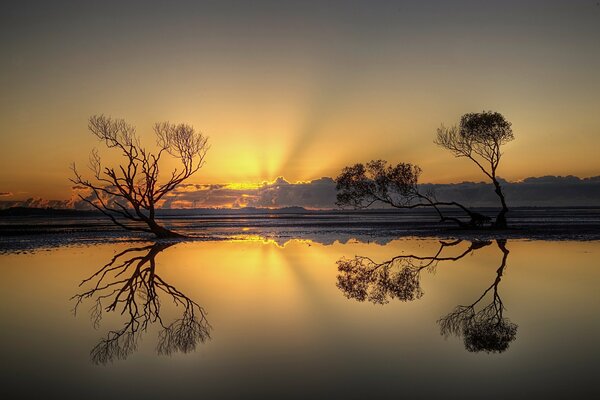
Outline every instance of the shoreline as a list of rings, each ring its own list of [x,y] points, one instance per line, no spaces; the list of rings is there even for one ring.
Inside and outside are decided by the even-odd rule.
[[[440,223],[435,213],[429,211],[409,213],[405,212],[379,212],[355,213],[333,212],[275,213],[240,215],[222,214],[216,215],[172,216],[157,219],[167,228],[187,236],[180,241],[213,241],[254,239],[261,238],[281,244],[294,239],[307,240],[326,245],[356,240],[361,242],[385,244],[395,239],[410,238],[434,238],[440,240],[466,240],[471,241],[505,239],[509,240],[580,241],[600,241],[600,208],[569,208],[514,209],[510,214],[508,229],[500,230],[489,227],[481,228],[462,228],[450,223]],[[96,216],[31,216],[0,216],[0,253],[7,253],[65,246],[131,241],[157,241],[151,234],[126,231],[104,218]]]
[[[63,247],[86,246],[116,243],[163,242],[167,241],[180,243],[202,241],[202,242],[236,240],[260,240],[274,242],[281,246],[291,240],[306,240],[326,246],[336,243],[344,244],[354,241],[384,245],[395,240],[408,239],[455,240],[473,241],[514,240],[547,241],[600,241],[600,226],[594,225],[584,227],[576,225],[570,226],[519,227],[504,230],[490,229],[467,229],[446,227],[413,229],[408,228],[398,229],[375,229],[371,228],[349,229],[284,229],[280,227],[268,229],[251,228],[246,230],[230,229],[226,230],[208,229],[199,234],[177,239],[156,239],[151,235],[143,233],[133,233],[117,229],[102,229],[79,231],[75,232],[55,230],[50,233],[31,230],[24,234],[7,235],[0,230],[0,254],[19,253],[53,249]]]

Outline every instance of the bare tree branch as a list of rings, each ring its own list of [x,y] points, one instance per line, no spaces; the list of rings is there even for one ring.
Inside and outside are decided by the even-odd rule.
[[[208,138],[189,125],[183,124],[176,125],[165,122],[155,124],[154,129],[159,150],[155,155],[142,147],[134,127],[121,119],[115,119],[101,115],[96,115],[89,118],[88,129],[108,147],[120,150],[126,162],[115,168],[103,167],[98,151],[94,148],[90,156],[89,166],[95,181],[86,180],[72,165],[74,177],[70,180],[77,185],[88,189],[91,197],[78,196],[84,201],[110,218],[116,225],[128,230],[150,232],[159,237],[174,237],[181,236],[159,225],[156,221],[156,209],[162,198],[195,173],[203,166],[205,155],[209,148]],[[163,151],[180,160],[182,167],[171,172],[169,180],[160,181],[159,165]],[[138,225],[145,224],[143,228]]]

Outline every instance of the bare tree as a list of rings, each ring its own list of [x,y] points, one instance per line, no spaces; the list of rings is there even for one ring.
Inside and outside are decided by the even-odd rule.
[[[454,335],[463,338],[466,349],[471,352],[483,351],[489,353],[499,353],[505,351],[516,337],[518,326],[503,316],[505,308],[498,290],[506,264],[509,251],[506,247],[506,240],[497,240],[497,244],[503,255],[500,266],[497,270],[495,280],[473,304],[457,306],[452,312],[438,320],[441,334],[445,336]],[[483,307],[478,306],[489,293],[492,294],[491,302]]]
[[[206,311],[200,306],[176,288],[163,280],[157,272],[155,257],[161,252],[176,243],[160,242],[145,246],[129,248],[116,254],[111,260],[91,276],[81,282],[80,286],[91,284],[89,289],[72,297],[75,302],[74,314],[84,301],[90,300],[94,303],[90,310],[90,316],[95,328],[99,327],[104,312],[117,312],[128,317],[120,329],[110,331],[91,351],[91,360],[97,364],[103,364],[127,357],[136,350],[140,335],[153,323],[157,322],[162,326],[157,347],[157,353],[169,355],[177,351],[186,353],[194,350],[197,344],[210,338],[211,327],[206,317]],[[169,296],[175,305],[183,307],[182,317],[166,324],[161,317],[161,302],[159,296],[161,292]]]
[[[93,173],[93,180],[88,180],[81,175],[73,164],[72,169],[75,177],[70,180],[75,184],[88,190],[91,195],[91,199],[79,194],[80,198],[107,216],[117,225],[128,230],[148,232],[160,237],[173,237],[182,236],[158,224],[156,220],[156,209],[165,196],[202,167],[205,155],[209,147],[205,136],[188,124],[155,123],[154,128],[158,149],[156,154],[150,152],[140,144],[135,128],[122,119],[113,119],[100,114],[90,117],[88,126],[89,130],[109,148],[119,150],[125,162],[117,167],[103,166],[97,150],[93,150],[90,157],[90,168]],[[180,160],[181,168],[173,170],[167,180],[160,181],[159,164],[162,156],[165,152]]]
[[[437,131],[436,144],[451,151],[457,157],[465,157],[473,161],[492,182],[495,189],[495,193],[499,196],[502,208],[496,218],[495,226],[502,229],[507,227],[506,215],[509,210],[496,173],[501,159],[501,146],[513,140],[514,137],[510,123],[498,112],[485,111],[481,113],[472,113],[464,114],[461,118],[459,126],[446,127],[442,125]]]
[[[424,193],[420,191],[418,180],[421,173],[421,167],[408,163],[400,163],[394,166],[388,165],[386,161],[380,160],[369,161],[366,165],[358,164],[344,168],[341,174],[336,178],[337,200],[337,206],[350,206],[356,209],[365,209],[376,203],[386,204],[395,208],[404,209],[410,209],[420,207],[430,207],[434,208],[442,222],[448,221],[456,223],[460,226],[481,226],[489,219],[457,202],[441,202],[436,200],[434,193]],[[469,221],[465,222],[457,218],[444,215],[441,208],[451,206],[457,207],[468,215]]]
[[[458,240],[451,242],[440,241],[440,245],[434,256],[404,255],[397,256],[379,263],[366,256],[356,256],[351,259],[342,258],[337,261],[339,274],[337,278],[337,287],[344,293],[346,297],[360,301],[368,301],[377,304],[386,304],[391,299],[397,299],[401,301],[411,301],[421,298],[424,293],[420,285],[420,275],[422,270],[434,271],[440,261],[457,261],[477,250],[490,244],[490,241],[474,241],[458,255],[452,256],[443,254],[445,249],[459,245],[463,241]]]

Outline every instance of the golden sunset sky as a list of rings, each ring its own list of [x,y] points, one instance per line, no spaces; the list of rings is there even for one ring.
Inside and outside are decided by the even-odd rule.
[[[211,147],[204,167],[189,183],[253,183],[275,180],[279,175],[291,182],[336,176],[344,166],[373,159],[418,163],[423,169],[422,182],[441,183],[484,179],[469,161],[456,159],[433,143],[437,126],[456,123],[463,113],[487,110],[499,111],[513,124],[516,140],[508,145],[498,175],[512,181],[532,176],[573,174],[582,177],[600,175],[600,7],[596,1],[478,1],[405,1],[138,2],[13,2],[3,6],[0,20],[0,191],[11,201],[31,197],[62,199],[71,197],[70,164],[86,165],[90,149],[101,146],[87,130],[87,118],[95,113],[124,118],[136,126],[146,143],[153,143],[151,127],[155,121],[188,122],[209,136]]]

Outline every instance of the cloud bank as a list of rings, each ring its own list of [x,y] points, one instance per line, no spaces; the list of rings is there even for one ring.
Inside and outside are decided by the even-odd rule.
[[[335,208],[336,195],[335,182],[332,178],[325,177],[307,182],[290,183],[280,176],[275,181],[256,184],[224,184],[206,185],[186,184],[178,186],[164,201],[161,208],[240,208],[247,207],[274,208],[300,206],[309,209],[326,209]],[[508,204],[513,207],[526,206],[600,206],[600,176],[582,179],[574,176],[546,176],[528,178],[518,182],[502,182]],[[433,190],[440,201],[457,201],[471,207],[499,206],[499,204],[492,185],[484,182],[464,182],[455,184],[421,184],[423,191]],[[74,187],[71,200],[47,200],[39,198],[32,198],[22,201],[0,201],[0,209],[15,206],[90,209],[89,205],[77,197],[82,188]]]
[[[509,182],[501,180],[502,187],[509,207],[538,206],[542,207],[557,206],[600,206],[600,176],[582,179],[574,176],[545,176],[541,177],[531,177],[519,182]],[[422,184],[423,189],[430,189],[434,190],[438,199],[442,201],[456,201],[468,206],[476,207],[499,206],[499,200],[494,191],[492,184],[484,183],[465,182],[456,184]]]
[[[272,182],[264,182],[258,185],[181,185],[169,195],[163,206],[167,208],[193,208],[226,207],[235,208],[248,207],[275,208],[295,206],[300,206],[311,209],[334,208],[336,193],[334,179],[325,177],[308,182],[291,183],[280,177]]]

